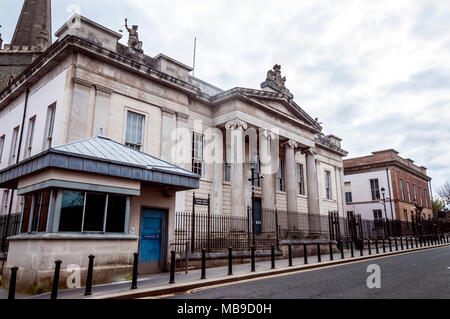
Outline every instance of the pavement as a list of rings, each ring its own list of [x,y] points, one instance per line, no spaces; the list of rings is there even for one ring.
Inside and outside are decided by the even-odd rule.
[[[233,275],[228,277],[228,266],[221,267],[209,268],[206,271],[207,280],[201,280],[201,270],[192,270],[186,275],[184,271],[176,273],[175,280],[176,284],[169,284],[169,273],[162,273],[139,277],[138,282],[138,289],[131,291],[131,281],[93,286],[92,291],[94,295],[86,297],[84,295],[85,288],[80,288],[59,290],[58,295],[58,299],[75,299],[92,298],[96,299],[125,298],[137,298],[187,292],[187,290],[224,283],[235,282],[279,274],[284,274],[296,271],[330,266],[389,255],[415,251],[416,250],[399,250],[397,252],[394,245],[393,252],[389,252],[389,246],[385,255],[380,247],[380,254],[376,255],[375,247],[372,248],[370,257],[367,249],[363,251],[363,257],[360,257],[360,251],[353,252],[355,257],[351,258],[351,252],[347,249],[344,254],[345,259],[342,259],[340,253],[334,253],[332,261],[329,254],[322,254],[320,264],[317,256],[308,256],[308,264],[304,264],[304,258],[302,257],[293,259],[293,267],[289,267],[287,259],[276,259],[276,269],[272,270],[270,261],[262,261],[256,263],[256,272],[250,272],[251,268],[250,264],[241,264],[233,266]],[[31,296],[27,296],[20,294],[16,294],[16,299],[50,299],[50,293],[40,294],[42,295]],[[0,299],[6,299],[8,293],[5,289],[0,289]],[[247,293],[246,297],[258,298],[252,291],[251,295]],[[430,249],[431,247],[418,248],[420,249]]]
[[[375,259],[333,267],[320,268],[316,270],[278,276],[239,283],[204,289],[199,289],[185,294],[171,296],[167,299],[245,299],[249,297],[260,299],[450,299],[450,246]],[[380,267],[380,288],[369,289],[366,283],[369,276],[368,266],[375,264]]]

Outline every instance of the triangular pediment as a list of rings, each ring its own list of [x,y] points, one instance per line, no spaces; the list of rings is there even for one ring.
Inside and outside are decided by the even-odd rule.
[[[279,112],[288,117],[293,118],[302,122],[307,125],[319,130],[321,130],[320,125],[290,98],[285,98],[267,96],[247,95],[250,98],[255,100],[259,103],[263,104],[275,111]]]

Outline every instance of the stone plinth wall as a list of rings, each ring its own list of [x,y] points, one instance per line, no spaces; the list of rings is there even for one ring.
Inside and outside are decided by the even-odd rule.
[[[76,239],[69,240],[47,239],[17,239],[11,240],[8,258],[4,268],[2,284],[4,288],[8,288],[10,279],[10,268],[15,266],[19,267],[17,278],[16,291],[29,294],[43,293],[51,290],[56,259],[62,260],[59,287],[67,290],[67,278],[75,273],[73,269],[79,267],[81,287],[85,286],[89,259],[90,254],[95,256],[94,263],[93,284],[110,283],[130,279],[132,273],[133,253],[137,251],[137,238],[120,239],[116,238],[106,239],[80,239],[78,234]]]

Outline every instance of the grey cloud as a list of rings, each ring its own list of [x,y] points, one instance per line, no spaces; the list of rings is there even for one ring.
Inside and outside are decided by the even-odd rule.
[[[442,5],[437,8],[436,3],[429,2],[419,8],[416,18],[416,23],[412,30],[412,34],[415,35],[426,38],[427,39],[440,37],[443,33],[447,32],[450,26],[450,11],[446,4]]]
[[[411,91],[411,93],[419,92],[429,90],[436,90],[443,89],[448,90],[450,86],[450,70],[446,69],[430,69],[414,74],[409,81],[398,84],[391,88],[390,91],[392,93],[398,93]]]
[[[354,68],[347,65],[342,64],[336,61],[322,60],[313,65],[306,66],[301,68],[300,72],[304,73],[315,74],[319,74],[327,79],[331,83],[335,86],[351,86],[355,84],[359,79],[358,75],[354,72]]]

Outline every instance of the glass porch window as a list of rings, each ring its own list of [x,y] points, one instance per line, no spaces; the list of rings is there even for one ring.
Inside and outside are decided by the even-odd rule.
[[[121,233],[125,232],[125,222],[127,197],[109,194],[82,192],[65,190],[63,192],[62,207],[61,205],[59,232],[83,232],[106,233]]]

